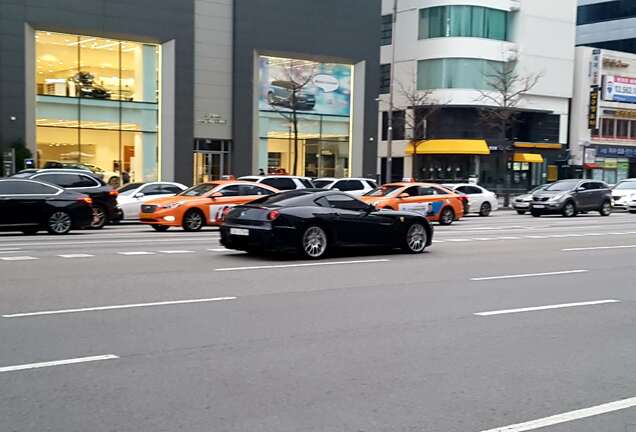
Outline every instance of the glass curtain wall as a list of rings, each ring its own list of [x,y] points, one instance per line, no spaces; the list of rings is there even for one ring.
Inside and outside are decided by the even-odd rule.
[[[509,15],[507,11],[477,6],[452,5],[454,6],[445,6],[433,7],[420,10],[419,25],[419,39],[443,37],[471,37],[492,39],[505,41],[508,37],[508,29]]]
[[[113,185],[134,181],[150,181],[158,179],[159,46],[155,45],[86,36],[37,31],[36,37],[36,126],[37,158],[39,167],[82,166],[91,169]]]
[[[460,88],[463,89],[488,89],[488,75],[492,75],[497,69],[502,67],[502,63],[494,61],[479,59],[457,58],[445,58],[441,59],[435,59],[418,61],[417,74],[417,90],[442,89]]]

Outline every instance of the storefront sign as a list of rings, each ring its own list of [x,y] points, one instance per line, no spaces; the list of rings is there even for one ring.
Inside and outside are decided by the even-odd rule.
[[[598,88],[593,88],[590,92],[589,104],[588,115],[588,129],[595,130],[593,129],[598,129],[598,110],[599,96],[599,92]]]
[[[604,115],[615,117],[631,119],[636,119],[636,110],[612,110],[604,109],[603,112]]]
[[[596,147],[596,156],[603,157],[613,157],[618,158],[622,157],[627,158],[636,158],[636,147],[628,147],[606,146],[600,146]]]
[[[603,99],[608,101],[632,103],[636,103],[636,78],[626,77],[614,75],[604,75],[603,95]]]
[[[602,62],[604,67],[623,68],[628,68],[630,64],[623,62],[623,61],[619,59],[609,58],[604,58]]]
[[[590,65],[590,76],[591,80],[590,85],[594,87],[595,86],[600,86],[601,82],[601,67],[602,57],[600,49],[594,49],[592,53],[592,57]]]

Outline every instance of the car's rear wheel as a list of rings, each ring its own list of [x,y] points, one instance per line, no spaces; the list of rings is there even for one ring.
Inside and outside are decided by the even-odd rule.
[[[424,226],[418,223],[414,223],[416,224],[411,225],[407,231],[405,238],[405,242],[403,248],[405,252],[414,254],[421,253],[425,250],[427,243],[428,237],[426,229]]]
[[[491,204],[489,202],[485,202],[481,205],[479,215],[483,217],[487,217],[491,214],[492,208]]]
[[[571,201],[569,201],[565,203],[565,204],[562,211],[562,215],[565,217],[572,217],[576,216],[577,212],[575,204]]]
[[[312,259],[317,259],[322,258],[327,254],[328,248],[328,238],[327,234],[323,228],[319,226],[313,225],[306,228],[302,235],[300,249],[304,257]]]
[[[200,231],[204,225],[204,216],[200,211],[196,210],[190,210],[185,214],[183,219],[182,226],[185,231],[191,232]]]
[[[155,231],[160,232],[165,232],[171,227],[164,225],[151,225],[151,226]]]
[[[90,227],[92,229],[102,229],[106,223],[107,218],[105,209],[99,204],[95,204],[92,208],[93,210],[93,218]]]
[[[71,229],[72,225],[72,221],[71,217],[67,212],[63,211],[57,211],[50,215],[47,222],[47,230],[50,234],[59,235],[67,234]]]
[[[442,225],[450,225],[454,222],[455,218],[455,213],[453,209],[449,207],[445,207],[441,212],[439,220],[439,224]]]
[[[517,210],[517,214],[521,215],[525,215],[526,211],[524,210]]]
[[[610,215],[612,211],[611,207],[611,203],[609,201],[605,201],[599,210],[600,215],[603,216],[610,216]]]

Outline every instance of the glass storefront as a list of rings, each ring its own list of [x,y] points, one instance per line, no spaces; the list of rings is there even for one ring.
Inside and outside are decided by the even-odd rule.
[[[103,175],[105,181],[115,185],[128,182],[150,181],[158,179],[159,85],[160,46],[156,45],[86,36],[36,31],[36,68],[36,131],[37,159],[39,167],[81,164]]]
[[[348,65],[320,63],[302,60],[268,57],[260,57],[259,62],[259,167],[270,174],[281,173],[321,177],[325,176],[346,177],[350,172],[350,136],[352,67]]]

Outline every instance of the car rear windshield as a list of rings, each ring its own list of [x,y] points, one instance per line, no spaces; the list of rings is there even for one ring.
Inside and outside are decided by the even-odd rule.
[[[549,186],[544,190],[548,191],[567,191],[571,190],[578,184],[578,180],[574,180],[576,181],[565,181],[557,182]]]
[[[299,206],[307,205],[312,202],[311,197],[314,193],[304,190],[294,190],[263,197],[250,202],[250,204],[256,204],[269,207],[272,206],[280,207]]]
[[[329,185],[334,182],[331,180],[314,180],[313,183],[317,189],[318,188],[321,189]]]
[[[623,181],[618,184],[613,188],[616,190],[624,190],[628,189],[632,190],[636,190],[636,181]]]
[[[143,185],[145,183],[130,183],[118,189],[118,193],[121,195],[128,195],[138,188],[139,187]]]
[[[214,189],[220,185],[213,183],[206,183],[194,186],[186,190],[179,194],[181,196],[201,196],[206,194]]]
[[[394,185],[386,185],[379,187],[365,194],[367,196],[380,197],[384,197],[389,196],[393,194],[397,191],[402,188],[402,186]]]

